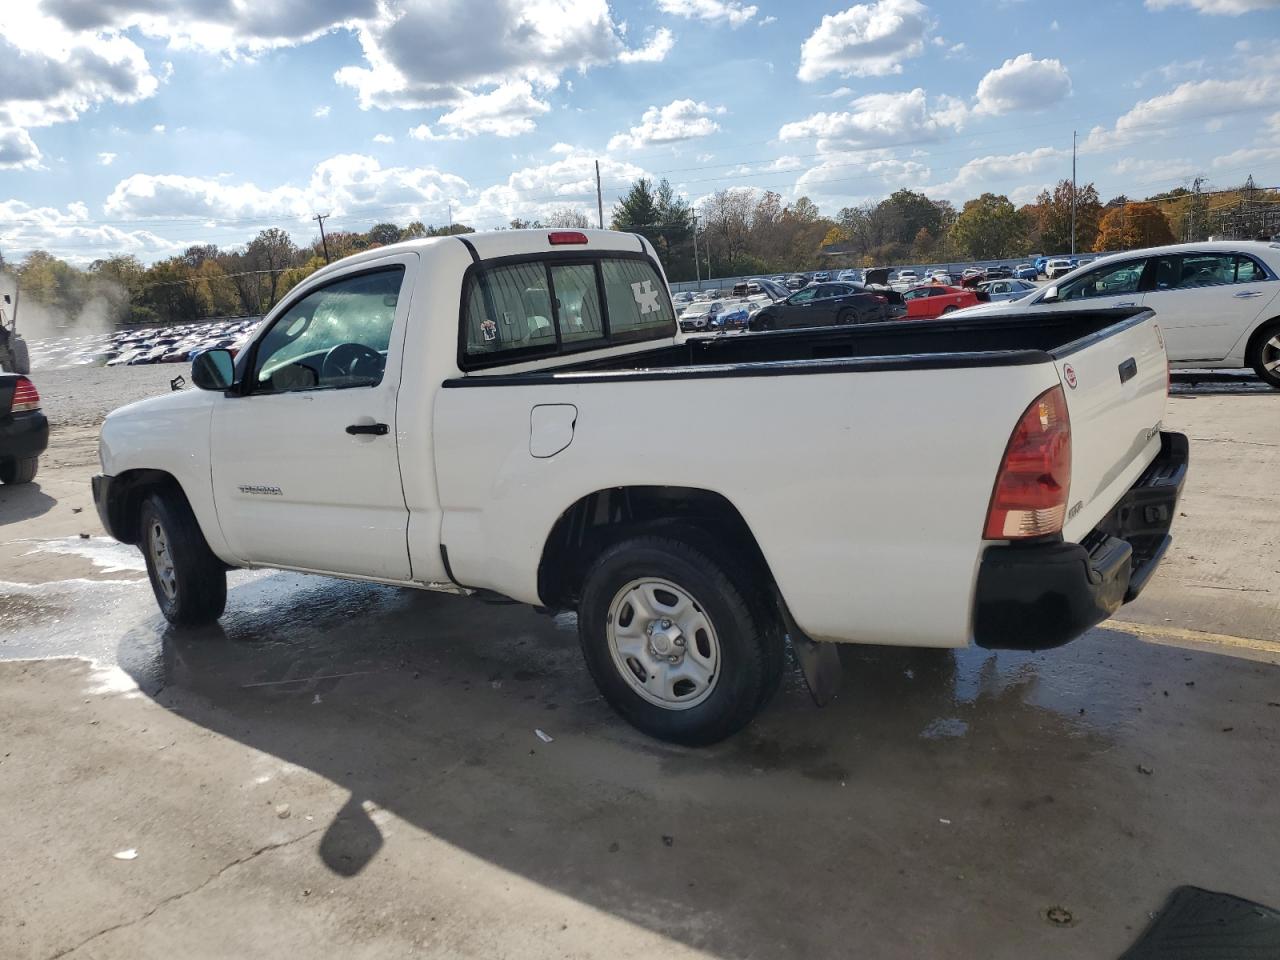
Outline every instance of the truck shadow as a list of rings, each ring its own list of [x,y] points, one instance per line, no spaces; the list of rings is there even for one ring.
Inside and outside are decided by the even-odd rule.
[[[11,524],[43,515],[54,507],[57,501],[42,491],[39,483],[33,483],[14,485],[0,485],[0,526]]]
[[[955,878],[998,878],[1003,888],[1025,884],[1031,900],[1047,895],[1043,865],[1061,854],[1080,861],[1079,831],[1137,822],[1142,804],[1100,802],[1088,787],[1115,775],[1117,741],[1131,722],[1122,687],[1108,681],[1099,651],[1084,641],[1047,658],[1035,655],[863,648],[845,650],[846,684],[836,704],[818,711],[794,673],[752,728],[704,751],[676,748],[647,739],[618,720],[596,692],[581,663],[573,617],[547,618],[527,608],[324,580],[265,604],[249,590],[270,590],[271,578],[235,590],[221,626],[188,633],[141,624],[122,639],[120,662],[157,703],[208,729],[326,777],[350,794],[315,850],[336,877],[355,877],[389,842],[365,810],[378,808],[506,870],[689,945],[725,956],[824,956],[859,929],[886,952],[937,953],[967,926],[966,910],[990,894]],[[922,928],[889,920],[902,904],[936,903],[939,884],[948,887],[949,909]]]

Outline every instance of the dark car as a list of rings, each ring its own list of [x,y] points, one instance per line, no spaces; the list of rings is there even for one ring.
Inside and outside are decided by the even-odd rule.
[[[748,329],[755,331],[886,321],[890,315],[888,297],[884,293],[871,291],[852,283],[816,283],[794,293],[787,299],[765,306],[750,321]]]
[[[24,375],[0,373],[0,484],[21,484],[31,482],[37,474],[39,456],[47,449],[49,431],[48,422],[40,407],[40,397],[32,382]]]
[[[1011,268],[1007,266],[992,266],[985,269],[985,280],[1008,279],[1013,277],[1013,272]]]

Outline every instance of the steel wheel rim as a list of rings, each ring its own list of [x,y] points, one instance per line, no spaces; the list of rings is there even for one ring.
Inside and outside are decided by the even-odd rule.
[[[148,533],[148,544],[157,580],[167,600],[171,602],[177,597],[176,569],[168,546],[166,533],[159,520],[153,520]]]
[[[717,634],[703,606],[685,589],[662,578],[646,577],[630,581],[618,590],[610,606],[605,630],[613,666],[632,691],[646,701],[664,709],[676,711],[688,710],[704,702],[713,692],[719,680],[721,652]]]
[[[1270,338],[1263,346],[1262,353],[1262,366],[1268,373],[1280,375],[1280,333]]]

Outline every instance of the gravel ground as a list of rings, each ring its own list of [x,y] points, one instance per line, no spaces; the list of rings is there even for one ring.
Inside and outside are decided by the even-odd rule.
[[[181,375],[190,383],[190,364],[157,364],[151,365],[108,367],[81,366],[33,371],[32,378],[41,395],[45,412],[53,426],[94,426],[101,422],[110,411],[127,403],[168,392],[171,378]]]

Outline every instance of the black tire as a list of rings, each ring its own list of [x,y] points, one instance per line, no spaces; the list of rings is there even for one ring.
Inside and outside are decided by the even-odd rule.
[[[1272,341],[1280,338],[1280,321],[1273,321],[1260,328],[1251,339],[1245,361],[1252,367],[1259,378],[1274,388],[1280,389],[1280,365],[1268,370],[1266,364],[1273,363],[1280,358],[1280,345],[1273,345]]]
[[[205,625],[216,621],[224,611],[226,602],[226,569],[210,549],[186,500],[180,493],[162,492],[150,494],[141,506],[138,544],[143,553],[156,600],[164,617],[173,625],[188,626]],[[153,540],[157,526],[172,564],[171,591],[163,585]]]
[[[766,591],[742,569],[686,542],[665,536],[641,536],[611,545],[596,559],[587,573],[579,609],[579,635],[587,667],[603,696],[624,719],[643,732],[658,739],[691,746],[714,744],[739,731],[753,719],[779,685],[784,662],[783,637],[761,604],[744,598],[762,596]],[[686,709],[669,709],[650,702],[635,692],[614,663],[607,633],[610,606],[621,589],[633,580],[650,576],[669,581],[695,597],[714,628],[720,644],[719,676],[706,700]]]
[[[38,457],[31,458],[13,459],[0,463],[0,482],[6,485],[13,485],[24,484],[32,482],[38,473]]]
[[[858,316],[856,310],[852,309],[846,309],[841,311],[837,314],[836,321],[837,325],[851,325],[858,322]]]
[[[942,315],[945,315],[954,312],[958,309],[955,305],[949,305],[942,310]]]
[[[15,336],[12,340],[11,345],[13,372],[22,375],[27,375],[31,372],[29,351],[28,346],[24,339]]]

